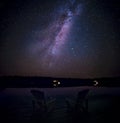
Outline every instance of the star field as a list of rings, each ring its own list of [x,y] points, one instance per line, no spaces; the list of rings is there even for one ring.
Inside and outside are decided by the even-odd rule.
[[[82,78],[105,77],[120,76],[120,57],[119,53],[120,49],[120,38],[119,34],[120,20],[119,11],[120,13],[120,7],[118,2],[113,0],[109,1],[104,0],[100,1],[94,0],[88,1],[90,0],[81,1],[83,0],[52,0],[51,2],[48,0],[39,0],[32,1],[22,0],[18,2],[17,0],[9,1],[1,1],[1,5],[0,8],[3,13],[1,13],[1,20],[0,29],[2,30],[0,38],[0,44],[1,48],[0,57],[0,76],[9,75],[32,76],[46,76],[59,77]]]

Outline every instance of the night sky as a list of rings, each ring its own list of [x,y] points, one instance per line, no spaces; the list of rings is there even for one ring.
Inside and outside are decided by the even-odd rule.
[[[120,76],[120,11],[120,7],[119,0],[1,0],[0,3],[0,76],[42,76],[59,77],[82,78],[105,77],[116,77]]]

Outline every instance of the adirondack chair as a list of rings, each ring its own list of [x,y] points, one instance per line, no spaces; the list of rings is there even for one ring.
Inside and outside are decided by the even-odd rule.
[[[76,119],[82,119],[87,116],[88,112],[88,99],[86,97],[89,91],[89,89],[84,89],[86,90],[79,91],[77,95],[77,97],[75,101],[68,99],[66,99],[67,109],[68,116]]]
[[[32,116],[34,120],[33,122],[39,121],[38,122],[43,120],[43,123],[45,119],[49,117],[52,113],[54,109],[55,103],[55,99],[53,99],[46,101],[44,92],[39,90],[31,90],[31,92],[33,96],[32,105],[33,103],[33,116]]]

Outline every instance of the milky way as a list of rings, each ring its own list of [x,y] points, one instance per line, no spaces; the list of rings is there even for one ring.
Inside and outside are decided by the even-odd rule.
[[[108,1],[104,0],[43,0],[13,0],[11,1],[1,0],[0,5],[1,14],[0,17],[0,31],[1,29],[0,38],[0,76],[8,75],[17,76],[15,75],[26,76],[46,76],[59,77],[82,78],[105,77],[120,76],[120,24],[120,7],[117,0],[112,0]]]
[[[66,44],[68,41],[70,36],[69,34],[72,29],[73,24],[76,17],[80,15],[82,8],[81,4],[77,4],[74,9],[70,8],[70,6],[72,7],[74,3],[74,1],[69,5],[67,5],[67,8],[63,8],[63,6],[61,7],[62,11],[63,12],[59,12],[59,16],[58,16],[57,20],[53,20],[49,25],[48,27],[47,27],[43,30],[37,34],[37,36],[39,35],[40,37],[37,42],[36,41],[34,45],[33,43],[30,50],[33,52],[33,55],[37,55],[37,60],[38,59],[39,55],[42,65],[43,68],[47,67],[49,69],[54,69],[55,65],[57,64],[61,64],[62,60],[64,62],[66,56],[63,55],[63,49],[66,48]],[[40,55],[42,54],[42,56],[41,56]]]

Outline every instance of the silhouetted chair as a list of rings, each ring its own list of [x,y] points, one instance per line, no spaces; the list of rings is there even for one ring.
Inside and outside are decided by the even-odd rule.
[[[44,92],[39,90],[31,90],[31,92],[33,96],[34,97],[32,101],[33,107],[33,118],[35,123],[35,120],[39,122],[40,121],[47,118],[51,115],[53,110],[54,110],[55,103],[55,99],[53,99],[46,101]]]
[[[85,118],[87,116],[88,112],[88,99],[86,98],[89,91],[89,89],[84,89],[86,90],[79,91],[77,95],[77,97],[75,101],[68,99],[66,99],[67,108],[67,112],[70,118],[71,117],[76,119]]]

